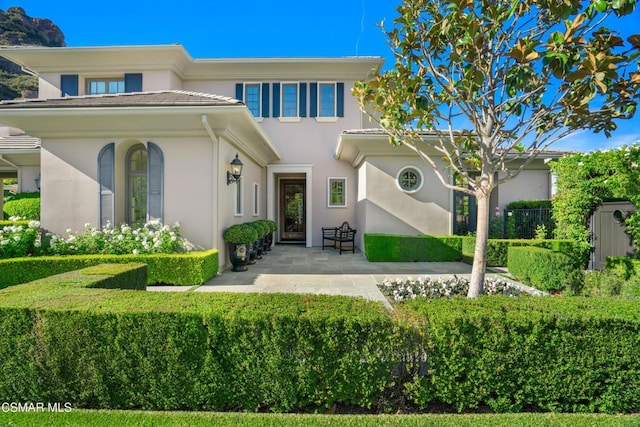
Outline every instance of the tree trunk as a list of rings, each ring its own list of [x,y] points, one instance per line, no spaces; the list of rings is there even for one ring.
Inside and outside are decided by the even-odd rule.
[[[476,298],[482,294],[486,267],[486,260],[489,224],[489,206],[490,196],[478,190],[477,195],[477,215],[476,240],[469,291],[467,296],[470,298]]]

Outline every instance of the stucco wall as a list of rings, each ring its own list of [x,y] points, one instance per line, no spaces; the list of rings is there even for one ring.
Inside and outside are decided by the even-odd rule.
[[[524,170],[515,178],[500,185],[497,190],[499,206],[501,210],[505,208],[510,203],[514,201],[525,200],[539,200],[551,198],[551,176],[549,170]]]
[[[445,235],[450,234],[451,226],[451,193],[442,185],[433,171],[414,157],[391,157],[383,158],[369,156],[360,168],[360,174],[358,206],[358,225],[364,233],[434,234],[439,235]],[[424,179],[424,184],[418,192],[410,194],[399,189],[396,183],[397,173],[406,166],[414,166],[422,171]]]

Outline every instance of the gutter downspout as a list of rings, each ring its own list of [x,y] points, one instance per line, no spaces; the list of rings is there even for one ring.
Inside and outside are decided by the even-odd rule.
[[[213,131],[208,121],[208,116],[204,113],[201,117],[203,126],[210,138],[213,144],[212,155],[211,181],[213,187],[211,204],[212,208],[212,221],[213,227],[212,240],[213,248],[218,249],[220,254],[219,239],[219,223],[218,206],[219,202],[218,198],[220,193],[219,188],[219,182],[218,163],[220,146],[218,138]]]

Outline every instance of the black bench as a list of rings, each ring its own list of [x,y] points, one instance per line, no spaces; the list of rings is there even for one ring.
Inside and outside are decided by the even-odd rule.
[[[355,239],[356,229],[352,229],[346,220],[340,227],[332,227],[328,228],[324,227],[322,229],[323,239],[322,250],[326,247],[330,247],[335,249],[339,249],[341,255],[344,249],[345,252],[351,249],[352,253],[355,253]],[[343,243],[351,244],[351,247],[343,247]],[[327,240],[333,243],[325,245],[325,241]]]

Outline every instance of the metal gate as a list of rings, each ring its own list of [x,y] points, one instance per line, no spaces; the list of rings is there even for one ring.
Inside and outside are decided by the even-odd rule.
[[[591,218],[591,228],[592,244],[594,248],[591,258],[589,268],[601,270],[605,267],[606,257],[611,256],[633,256],[634,249],[631,237],[626,232],[625,219],[632,213],[636,211],[635,206],[629,202],[603,202],[594,212]]]

